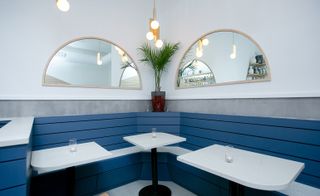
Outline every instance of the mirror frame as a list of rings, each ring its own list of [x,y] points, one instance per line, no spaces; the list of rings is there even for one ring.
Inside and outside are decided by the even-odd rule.
[[[142,82],[141,75],[137,66],[137,65],[133,59],[127,52],[126,50],[125,50],[117,44],[113,42],[106,39],[95,37],[89,36],[85,36],[87,37],[81,37],[70,40],[66,42],[55,50],[53,54],[50,57],[45,67],[42,78],[42,86],[45,87],[64,87],[83,88],[87,88],[106,89],[110,89],[129,90],[142,90]],[[118,47],[119,48],[127,54],[127,55],[132,61],[137,68],[136,70],[139,77],[140,88],[120,88],[120,81],[119,83],[119,87],[104,87],[85,85],[73,85],[53,84],[46,84],[45,81],[47,70],[50,64],[50,63],[56,54],[62,49],[69,44],[73,42],[79,41],[86,39],[95,39],[106,42]],[[120,80],[121,80],[123,72],[122,70],[122,73],[119,79]]]
[[[175,90],[188,89],[199,88],[210,87],[227,85],[238,84],[252,83],[263,82],[267,82],[271,81],[271,71],[268,59],[265,54],[261,47],[255,40],[245,33],[238,30],[232,29],[217,29],[219,30],[214,30],[209,32],[202,35],[193,42],[192,43],[183,54],[183,55],[179,63],[178,67],[176,71],[175,78],[174,83],[175,81]],[[230,32],[237,33],[243,36],[255,44],[256,46],[260,51],[264,57],[264,58],[266,65],[268,74],[266,78],[258,80],[243,80],[217,83],[205,86],[182,87],[178,87],[178,83],[177,82],[179,78],[179,70],[183,61],[183,59],[185,56],[194,45],[202,38],[214,33],[218,33],[221,32]]]

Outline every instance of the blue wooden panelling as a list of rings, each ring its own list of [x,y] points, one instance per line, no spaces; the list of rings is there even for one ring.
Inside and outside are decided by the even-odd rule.
[[[0,162],[8,161],[11,160],[22,159],[26,157],[27,147],[26,145],[17,145],[19,146],[14,146],[4,147],[0,148]]]
[[[29,173],[30,160],[29,145],[19,145],[15,146],[1,147],[0,150],[0,196],[5,195],[12,195],[25,196],[27,193],[27,188]]]
[[[181,113],[181,118],[180,135],[187,138],[187,142],[182,143],[181,146],[189,149],[194,150],[214,144],[230,145],[247,150],[298,161],[305,163],[305,168],[297,180],[300,182],[316,187],[320,187],[320,126],[320,121],[285,119],[281,119],[258,117],[249,117],[207,114],[185,113]]]
[[[26,194],[27,190],[26,185],[22,185],[20,186],[19,186],[3,190],[0,191],[0,196],[26,196]]]
[[[143,112],[141,113],[137,113],[137,131],[140,132],[150,132],[152,128],[156,128],[157,130],[158,131],[179,135],[180,125],[180,113],[174,112],[154,112],[156,113],[148,112]]]
[[[16,186],[25,184],[26,182],[27,177],[26,176],[27,173],[26,168],[26,160],[24,159],[20,159],[22,160],[9,161],[0,163],[0,175],[1,173],[0,182],[0,190]]]
[[[90,115],[74,116],[52,117],[46,117],[36,118],[33,128],[33,150],[36,150],[61,146],[67,145],[70,138],[77,138],[79,143],[94,141],[109,150],[112,150],[126,146],[130,146],[122,139],[125,136],[136,133],[136,113],[121,113],[117,114],[108,114]]]

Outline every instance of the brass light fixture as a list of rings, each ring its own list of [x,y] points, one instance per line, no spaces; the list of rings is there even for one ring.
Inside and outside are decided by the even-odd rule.
[[[70,7],[70,2],[69,4],[68,0],[56,0],[56,4],[59,10],[65,12],[69,11]]]
[[[149,28],[149,32],[146,34],[146,38],[151,41],[153,40],[157,48],[161,48],[163,46],[163,42],[160,38],[160,25],[158,21],[157,22],[156,5],[156,0],[154,0],[153,9],[153,17],[149,19],[149,23],[148,24]]]
[[[198,45],[196,49],[196,56],[199,58],[203,56],[203,46],[207,46],[209,44],[209,40],[206,38],[205,37],[201,38],[198,42]]]

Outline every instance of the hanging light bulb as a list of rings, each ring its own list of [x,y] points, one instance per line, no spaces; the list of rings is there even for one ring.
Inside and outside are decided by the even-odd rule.
[[[232,45],[232,54],[231,52],[230,57],[232,60],[236,59],[237,55],[237,50],[234,40],[234,33],[232,33],[233,44]]]
[[[159,28],[160,25],[158,21],[154,19],[153,19],[150,25],[151,25],[151,28],[155,30]]]
[[[97,54],[97,65],[102,65],[101,55],[99,51]]]
[[[154,38],[153,32],[149,31],[151,32],[149,32],[146,34],[146,38],[149,40],[153,40]]]
[[[202,43],[205,47],[206,46],[209,44],[209,40],[207,38],[203,38],[205,39],[202,39]]]
[[[123,56],[125,53],[123,50],[116,46],[115,47],[115,48],[120,56]]]
[[[155,44],[157,48],[161,48],[163,45],[163,41],[159,39],[158,39]]]
[[[66,12],[69,11],[70,7],[70,3],[66,0],[56,0],[56,4],[59,10],[64,11],[62,12]]]
[[[202,48],[201,50],[198,46],[196,49],[196,56],[199,58],[203,56],[203,53]]]
[[[127,63],[128,62],[128,58],[125,54],[124,57],[123,55],[121,59],[123,63]]]
[[[236,46],[237,45],[233,44],[232,49],[232,53],[230,54],[230,58],[234,60],[235,58],[236,60],[237,55],[237,51]]]

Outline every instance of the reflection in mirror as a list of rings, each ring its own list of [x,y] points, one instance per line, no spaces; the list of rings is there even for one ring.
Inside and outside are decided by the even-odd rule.
[[[180,63],[177,75],[177,88],[200,87],[214,85],[229,84],[262,81],[270,81],[270,70],[265,56],[260,47],[250,38],[246,35],[237,31],[229,30],[221,30],[210,33],[202,37],[198,40],[187,50]]]
[[[93,38],[86,38],[82,39],[76,40],[65,45],[56,52],[48,64],[44,77],[43,84],[51,86],[91,87],[106,88],[140,89],[141,86],[139,73],[136,66],[133,61],[126,52],[119,47],[111,43],[104,40]]]
[[[182,87],[186,87],[203,86],[213,84],[215,83],[215,79],[213,73],[210,68],[210,67],[200,60],[196,59],[195,59],[190,62],[186,63],[183,67],[179,69],[179,77],[178,86]]]

